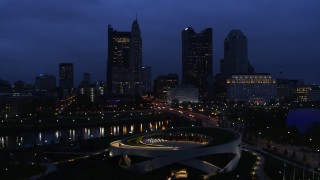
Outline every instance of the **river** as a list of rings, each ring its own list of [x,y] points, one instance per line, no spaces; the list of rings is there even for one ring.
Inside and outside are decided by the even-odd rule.
[[[61,142],[69,142],[89,139],[94,138],[99,138],[109,136],[117,136],[121,135],[141,133],[151,131],[160,130],[164,130],[168,128],[173,126],[172,120],[160,120],[156,121],[133,123],[114,125],[107,125],[90,127],[86,127],[55,130],[50,130],[33,132],[17,133],[18,134],[2,135],[0,137],[0,149],[15,149],[31,147],[38,145],[46,145],[53,144]]]

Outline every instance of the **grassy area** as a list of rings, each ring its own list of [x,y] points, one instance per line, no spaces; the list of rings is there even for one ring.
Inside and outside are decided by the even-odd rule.
[[[46,167],[44,167],[39,165],[23,164],[15,164],[13,165],[9,165],[3,166],[5,165],[0,165],[0,178],[1,180],[5,180],[9,179],[11,180],[18,179],[22,179],[36,175],[43,173],[46,171]]]
[[[128,139],[126,142],[127,144],[133,146],[138,146],[143,144],[140,144],[140,141],[145,137],[143,135],[139,135],[138,137]]]
[[[283,174],[285,171],[285,179],[293,179],[294,175],[295,177],[295,179],[313,179],[313,173],[310,172],[299,167],[291,165],[292,164],[286,164],[282,161],[269,155],[263,154],[265,158],[265,162],[264,167],[266,173],[273,179],[282,179],[284,174]],[[314,179],[316,179],[320,178],[320,176],[319,176],[315,174],[314,177]]]

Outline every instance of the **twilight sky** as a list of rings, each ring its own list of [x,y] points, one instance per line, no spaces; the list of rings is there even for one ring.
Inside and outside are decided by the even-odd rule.
[[[132,22],[137,12],[143,41],[143,64],[152,67],[153,78],[159,75],[177,72],[181,78],[181,32],[185,27],[192,26],[197,33],[208,27],[213,28],[213,63],[214,74],[219,73],[220,60],[223,56],[223,40],[231,29],[240,29],[248,37],[249,60],[257,72],[268,72],[279,78],[279,71],[283,72],[282,77],[303,79],[309,83],[320,83],[320,20],[320,0],[292,0],[288,1],[270,0],[203,0],[199,1],[191,0],[57,0],[0,0],[0,79],[8,80],[12,83],[18,80],[22,80],[28,83],[34,83],[34,78],[41,73],[52,74],[58,77],[58,63],[63,62],[72,62],[75,66],[75,80],[77,85],[81,80],[84,72],[92,73],[92,81],[105,80],[107,53],[107,25],[110,24],[119,31],[130,31]]]

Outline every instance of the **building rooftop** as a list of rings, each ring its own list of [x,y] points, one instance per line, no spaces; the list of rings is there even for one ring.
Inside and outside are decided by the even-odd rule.
[[[246,39],[246,37],[241,30],[237,29],[233,29],[235,30],[231,30],[227,36],[226,39]]]

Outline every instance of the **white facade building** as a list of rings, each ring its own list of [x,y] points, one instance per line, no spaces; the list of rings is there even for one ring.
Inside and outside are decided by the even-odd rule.
[[[270,101],[272,99],[276,99],[277,95],[277,87],[275,79],[272,78],[270,74],[254,74],[250,75],[233,75],[231,78],[227,79],[227,100],[230,101],[244,101],[251,102],[255,104],[263,104]]]

